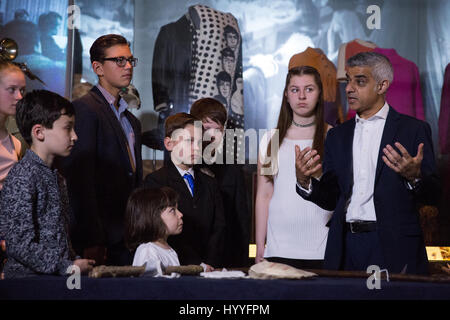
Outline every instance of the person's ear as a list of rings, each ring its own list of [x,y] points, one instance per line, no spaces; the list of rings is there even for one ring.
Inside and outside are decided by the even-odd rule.
[[[166,149],[170,152],[173,150],[174,146],[174,141],[169,137],[165,137],[164,140],[164,145]]]
[[[387,80],[382,80],[378,85],[378,94],[385,94],[390,85],[390,82]]]
[[[32,139],[33,137],[37,140],[40,141],[44,141],[45,137],[45,127],[40,124],[36,124],[32,127],[31,131]]]
[[[97,61],[93,61],[92,64],[92,68],[95,74],[96,73],[99,77],[103,76],[104,72],[103,71],[103,64],[101,62]]]

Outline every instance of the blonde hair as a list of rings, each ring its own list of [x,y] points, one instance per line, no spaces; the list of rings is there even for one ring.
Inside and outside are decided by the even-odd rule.
[[[12,70],[19,71],[23,73],[22,69],[19,66],[12,62],[7,60],[4,60],[0,59],[0,72],[2,72],[6,70]],[[1,81],[1,76],[0,79]]]

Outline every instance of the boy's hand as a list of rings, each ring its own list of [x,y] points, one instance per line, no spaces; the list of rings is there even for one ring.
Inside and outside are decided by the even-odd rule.
[[[207,264],[203,263],[199,264],[203,267],[204,272],[211,272],[215,270],[213,267]]]
[[[78,259],[74,261],[73,264],[79,267],[82,274],[86,274],[90,272],[88,271],[91,271],[95,263],[95,260],[87,259]]]
[[[107,251],[105,247],[101,246],[96,246],[84,249],[83,256],[83,258],[88,259],[92,259],[96,261],[98,266],[99,265],[104,265],[106,261],[107,257]]]

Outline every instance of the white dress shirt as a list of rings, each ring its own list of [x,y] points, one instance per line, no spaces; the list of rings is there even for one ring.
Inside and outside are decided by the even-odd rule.
[[[376,169],[378,160],[381,141],[384,128],[389,110],[389,106],[386,102],[383,107],[374,115],[368,119],[363,119],[356,115],[355,118],[355,128],[353,142],[353,184],[352,195],[347,209],[346,220],[348,222],[359,220],[368,221],[376,221],[376,216],[373,198],[374,196],[374,189]]]

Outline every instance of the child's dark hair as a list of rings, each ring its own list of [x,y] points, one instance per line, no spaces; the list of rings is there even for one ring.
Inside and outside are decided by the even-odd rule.
[[[120,35],[116,34],[108,34],[100,37],[95,40],[90,49],[90,57],[91,63],[95,61],[103,62],[103,59],[106,58],[105,53],[107,49],[116,45],[125,45],[130,46],[130,43],[126,39],[126,38]]]
[[[173,132],[178,129],[183,129],[188,125],[194,125],[194,121],[200,120],[190,114],[182,112],[169,116],[166,120],[165,123],[165,137],[171,137]]]
[[[155,188],[142,187],[134,190],[130,196],[126,207],[125,230],[125,244],[130,251],[135,251],[137,247],[141,244],[155,241],[165,236],[167,232],[166,227],[161,217],[161,213],[168,207],[176,207],[179,197],[177,193],[169,187]]]
[[[53,123],[63,115],[71,116],[75,115],[75,109],[71,102],[57,94],[46,90],[34,90],[28,93],[17,103],[16,110],[16,121],[20,132],[26,142],[30,145],[32,144],[32,138],[31,131],[33,126],[37,124],[42,124],[45,128],[52,129]]]
[[[225,125],[227,118],[227,111],[223,104],[215,99],[211,98],[201,98],[194,102],[191,106],[190,113],[198,119],[205,120],[207,117],[223,126]]]

